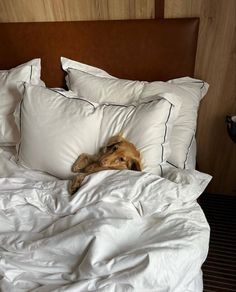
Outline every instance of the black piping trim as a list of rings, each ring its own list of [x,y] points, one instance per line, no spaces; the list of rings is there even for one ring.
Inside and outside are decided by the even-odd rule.
[[[119,78],[114,77],[110,75],[107,72],[108,76],[99,76],[92,73],[90,73],[84,70],[70,67],[68,67],[68,68],[64,70],[68,73],[70,73],[70,70],[75,71],[79,71],[84,73],[93,77],[103,78],[104,79],[108,79],[119,80],[119,79]],[[102,68],[101,71],[104,71],[106,74],[106,70],[105,72]],[[120,80],[129,80],[127,79],[121,79]]]
[[[94,110],[96,108],[93,103],[92,103],[86,99],[85,99],[78,97],[69,97],[65,95],[61,92],[50,88],[45,88],[48,89],[50,91],[52,91],[59,94],[64,97],[68,99],[75,100],[81,100],[88,103],[93,106]]]
[[[132,106],[136,108],[140,106],[138,105],[148,104],[150,103],[159,101],[164,99],[166,101],[172,106],[174,105],[168,100],[164,98],[159,99],[155,98],[152,99],[152,100],[140,102],[137,104],[132,103],[130,104],[125,105],[112,103],[107,103],[109,102],[103,103],[98,103],[99,105],[114,106],[124,107],[128,107]],[[158,94],[157,96],[159,97]]]
[[[31,67],[30,76],[30,83],[32,80],[31,81],[32,78],[33,68],[32,64],[30,67]]]
[[[194,134],[193,134],[189,145],[187,150],[186,157],[184,161],[184,169],[186,169],[186,164],[189,153],[190,148],[192,144],[194,136],[196,135]]]
[[[23,95],[24,97],[26,90],[26,82],[23,82],[23,88],[24,86]],[[22,98],[22,100],[23,100],[23,99]]]
[[[22,105],[24,97],[26,90],[26,82],[23,82],[23,86],[24,88],[23,93],[23,97],[20,102],[19,115],[19,124],[20,136],[21,138],[22,128]],[[21,145],[21,141],[20,139],[19,147],[17,147],[17,161],[19,160],[19,156]]]
[[[176,168],[179,168],[177,166],[167,160],[167,163]]]
[[[20,108],[19,112],[20,110],[19,116],[19,118],[20,122],[19,120],[20,135],[21,137],[22,129],[22,119],[21,117],[23,99],[20,101]],[[21,141],[20,139],[19,147],[17,147],[17,162],[19,159],[19,155],[21,147]]]
[[[112,106],[125,107],[127,108],[132,106],[132,107],[136,108],[140,105],[147,104],[157,101],[158,100],[150,100],[150,101],[138,103],[137,105],[135,104],[131,104],[133,103],[125,105],[121,104],[110,103],[104,102],[106,103],[98,103],[99,105]]]
[[[203,83],[200,89],[201,89],[205,86],[205,82],[203,80]]]
[[[205,86],[205,82],[203,81],[193,81],[190,83],[201,83],[202,85],[200,89],[201,89]]]
[[[126,105],[120,104],[110,103],[104,102],[105,103],[100,103],[94,102],[100,106],[109,106],[126,107],[124,108],[132,107],[136,108],[140,105],[147,104],[154,102],[160,101],[162,99],[155,99],[144,102],[141,102],[136,105],[137,104],[130,104]],[[85,101],[86,102],[90,104],[95,108],[94,104],[85,98],[79,97],[78,96],[74,97],[69,97],[64,94],[61,92],[51,88],[45,88],[47,89],[54,92],[59,94],[68,99],[79,100]],[[164,98],[171,106],[173,106],[171,102]]]
[[[167,123],[169,120],[173,105],[171,103],[170,106],[166,122],[165,123],[164,138],[164,140],[161,144],[162,150],[161,161],[164,162],[164,148],[163,144],[165,143],[167,134]]]
[[[127,107],[132,107],[137,108],[137,106],[133,104],[126,105],[122,105],[110,103],[98,103],[99,105],[106,106],[111,106],[122,107],[129,108]]]
[[[137,104],[131,103],[126,105],[120,104],[111,103],[107,102],[103,103],[98,103],[99,105],[114,106],[124,107],[128,108],[126,107],[130,107],[132,106],[136,108],[140,106],[140,105],[147,104],[154,102],[156,102],[164,99],[166,101],[171,105],[173,106],[173,104],[168,100],[164,98],[159,99],[155,98],[152,99],[152,100],[140,102]]]
[[[161,164],[159,164],[161,172],[161,177],[163,177],[163,169]]]

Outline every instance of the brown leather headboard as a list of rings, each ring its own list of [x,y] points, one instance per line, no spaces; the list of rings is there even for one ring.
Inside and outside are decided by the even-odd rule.
[[[74,22],[8,23],[0,23],[0,33],[2,42],[0,48],[0,69],[8,69],[34,58],[39,57],[42,59],[42,79],[46,82],[47,86],[54,87],[60,87],[64,86],[64,75],[60,65],[60,57],[63,56],[102,68],[106,70],[111,74],[121,78],[144,80],[152,81],[155,80],[167,80],[173,78],[184,76],[193,76],[197,41],[199,20],[196,18],[190,18],[186,19],[139,20],[87,21]]]

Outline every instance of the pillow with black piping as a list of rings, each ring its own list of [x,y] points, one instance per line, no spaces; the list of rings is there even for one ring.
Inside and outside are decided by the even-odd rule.
[[[18,87],[20,81],[26,82],[34,84],[39,84],[44,85],[40,78],[41,72],[41,59],[33,59],[33,60],[8,70],[0,70],[0,146],[12,146],[16,145],[19,141],[19,133],[15,121],[14,116],[14,112],[21,98],[23,87]]]
[[[190,160],[191,148],[194,141],[197,124],[197,117],[200,100],[207,94],[209,84],[201,80],[188,77],[177,78],[166,82],[160,81],[149,82],[139,81],[123,80],[110,75],[104,70],[63,57],[61,57],[61,61],[62,67],[67,73],[66,79],[68,88],[77,94],[92,101],[99,103],[105,102],[125,105],[129,104],[142,102],[147,99],[167,93],[180,98],[182,103],[179,115],[176,119],[170,139],[171,149],[172,150],[168,162],[179,168],[190,168],[194,167],[194,163],[188,163]]]
[[[68,97],[66,92],[60,92],[47,88],[28,84],[24,84],[24,96],[20,106],[20,120],[21,142],[18,148],[18,161],[26,167],[43,171],[63,179],[67,179],[72,177],[71,167],[78,156],[82,153],[96,154],[100,148],[106,144],[110,137],[120,133],[137,147],[141,154],[143,170],[152,173],[160,175],[162,170],[162,164],[164,164],[170,154],[169,139],[173,123],[178,113],[180,107],[180,103],[177,98],[172,102],[172,96],[168,96],[150,101],[146,100],[139,104],[135,105],[130,105],[100,104],[91,102],[76,95]]]

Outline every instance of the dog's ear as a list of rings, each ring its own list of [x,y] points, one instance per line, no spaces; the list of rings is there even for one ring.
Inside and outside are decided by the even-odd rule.
[[[122,142],[124,139],[121,134],[117,134],[119,135],[116,135],[112,137],[108,140],[108,142],[106,146],[109,147],[118,143]]]
[[[105,146],[100,149],[100,153],[102,154],[106,153],[108,149],[111,149],[109,148],[118,143],[119,143],[124,140],[124,139],[121,134],[117,134],[119,135],[116,135],[110,138],[107,143],[106,146]]]
[[[132,158],[131,163],[130,169],[136,171],[141,171],[141,164],[138,160],[134,159],[133,160]]]

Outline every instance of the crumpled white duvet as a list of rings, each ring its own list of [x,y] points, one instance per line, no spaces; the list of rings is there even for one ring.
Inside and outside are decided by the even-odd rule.
[[[150,174],[130,171],[105,171],[89,176],[78,192],[71,198],[67,192],[67,181],[58,180],[46,174],[17,167],[12,159],[5,152],[0,154],[0,291],[44,291],[114,291],[118,292],[129,291],[186,292],[193,281],[198,276],[208,251],[209,226],[201,209],[196,200],[210,180],[210,176],[193,170],[181,175],[185,177],[182,184],[178,172],[169,174],[169,179]]]

